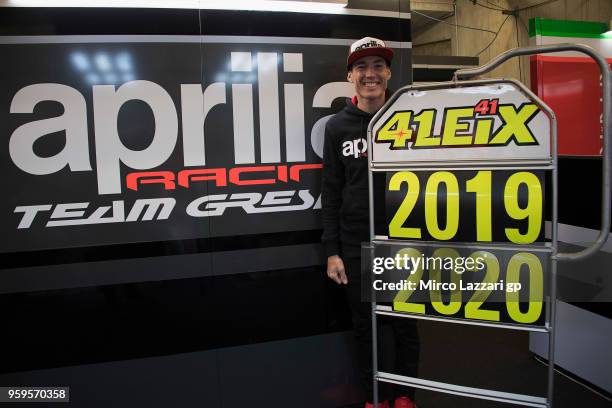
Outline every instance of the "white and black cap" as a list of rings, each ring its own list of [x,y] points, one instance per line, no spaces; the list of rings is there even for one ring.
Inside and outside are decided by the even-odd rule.
[[[365,37],[351,44],[347,61],[347,70],[350,70],[354,62],[363,57],[368,56],[379,56],[386,60],[387,64],[390,65],[394,54],[392,49],[387,47],[384,41],[373,37]]]

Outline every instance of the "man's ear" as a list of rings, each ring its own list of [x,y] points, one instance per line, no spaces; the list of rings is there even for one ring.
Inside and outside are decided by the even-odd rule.
[[[353,83],[352,74],[351,70],[350,72],[349,70],[347,73],[347,81]]]
[[[392,76],[390,68],[387,68],[388,72],[388,75],[387,80],[391,79],[391,75]]]

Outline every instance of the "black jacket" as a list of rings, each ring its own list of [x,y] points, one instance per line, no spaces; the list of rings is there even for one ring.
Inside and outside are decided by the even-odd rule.
[[[373,115],[358,109],[353,100],[347,99],[347,103],[343,110],[334,115],[326,124],[324,141],[322,183],[322,208],[323,234],[322,238],[327,256],[340,255],[340,245],[358,246],[369,239],[368,183],[367,135],[367,127]]]

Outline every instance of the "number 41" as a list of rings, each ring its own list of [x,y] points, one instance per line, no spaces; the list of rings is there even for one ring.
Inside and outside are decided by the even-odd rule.
[[[477,103],[474,107],[474,112],[478,113],[481,115],[493,115],[497,114],[498,105],[499,101],[498,99],[486,100],[488,99],[483,99]]]

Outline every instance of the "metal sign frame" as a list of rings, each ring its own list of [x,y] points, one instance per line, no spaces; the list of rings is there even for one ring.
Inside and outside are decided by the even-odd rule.
[[[418,316],[391,311],[389,307],[378,306],[374,297],[372,301],[372,337],[374,406],[378,406],[378,382],[380,381],[457,395],[533,407],[552,408],[554,391],[554,365],[556,302],[556,289],[557,261],[574,261],[584,259],[595,254],[605,244],[610,230],[611,164],[610,139],[612,131],[612,73],[605,58],[587,46],[579,44],[557,44],[559,45],[536,46],[512,49],[494,58],[486,64],[476,68],[456,71],[453,81],[435,84],[403,87],[393,94],[373,118],[368,127],[367,140],[369,152],[373,151],[373,126],[402,94],[415,90],[426,90],[498,83],[511,83],[538,105],[551,121],[551,161],[530,160],[490,162],[477,160],[449,162],[405,162],[380,165],[372,163],[372,154],[368,155],[369,208],[370,216],[370,246],[379,240],[375,237],[374,218],[373,173],[377,171],[396,171],[407,168],[414,169],[428,169],[511,168],[526,167],[552,171],[552,230],[550,247],[551,255],[550,287],[545,328],[534,328],[495,324],[473,320],[466,321],[422,315]],[[558,253],[558,191],[557,122],[555,114],[540,98],[519,82],[514,79],[459,81],[487,73],[511,58],[522,56],[556,52],[561,51],[578,51],[591,57],[598,65],[602,74],[603,90],[603,129],[602,180],[602,201],[601,226],[598,238],[588,247],[576,253]],[[481,326],[544,332],[549,334],[547,398],[464,386],[382,372],[378,370],[377,328],[377,318],[378,314],[407,318],[411,318]]]

